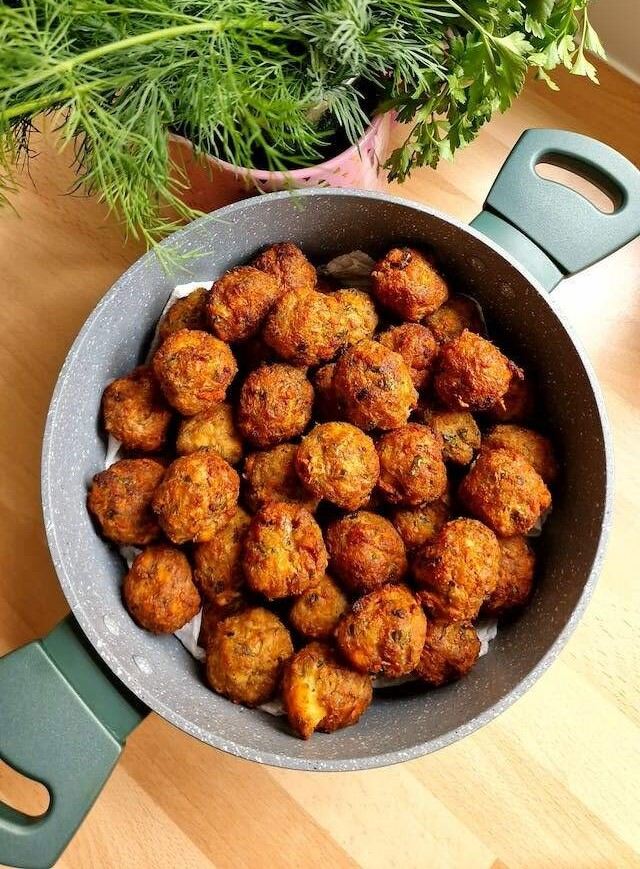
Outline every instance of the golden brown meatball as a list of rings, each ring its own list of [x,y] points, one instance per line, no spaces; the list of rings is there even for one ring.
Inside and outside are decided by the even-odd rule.
[[[88,508],[96,519],[105,537],[121,545],[145,545],[160,537],[160,528],[151,508],[154,493],[161,481],[165,472],[164,466],[153,459],[122,459],[104,471],[94,476],[87,500]]]
[[[277,301],[267,318],[263,333],[264,340],[282,359],[299,366],[315,365],[332,359],[336,354],[340,346],[340,327],[341,307],[334,297],[314,291],[288,291]]]
[[[512,424],[504,424],[493,427],[482,439],[482,449],[489,449],[500,448],[510,450],[520,455],[526,459],[547,484],[553,481],[557,475],[557,466],[552,445],[548,438],[530,429]]]
[[[234,514],[239,496],[239,476],[221,457],[209,450],[200,450],[189,455],[177,458],[169,467],[153,498],[153,509],[166,536],[173,542],[179,544],[189,541],[204,542],[211,540]]]
[[[450,518],[450,507],[444,498],[428,504],[415,507],[404,507],[396,508],[392,515],[392,522],[400,535],[407,549],[411,550],[433,541],[446,521]]]
[[[433,365],[438,351],[438,346],[431,330],[425,326],[415,323],[407,323],[391,328],[379,336],[378,340],[385,346],[401,355],[409,369],[414,386],[418,390],[423,389],[429,382]]]
[[[135,559],[124,580],[122,592],[126,607],[134,620],[142,627],[154,633],[174,633],[194,618],[201,606],[200,596],[192,580],[192,570],[186,557],[179,549],[166,545],[147,546]]]
[[[366,502],[378,480],[380,466],[375,446],[371,438],[351,424],[342,422],[328,422],[316,426],[302,441],[295,458],[296,470],[304,485],[316,496],[347,510],[355,510]]]
[[[319,580],[327,566],[327,555],[320,528],[308,511],[297,505],[278,502],[269,502],[253,518],[245,540],[243,556],[243,569],[248,584],[253,590],[261,593],[270,600],[301,594]]]
[[[350,612],[343,616],[336,631],[336,639],[341,652],[349,664],[356,670],[373,674],[380,673],[389,677],[397,677],[411,673],[418,664],[425,640],[427,620],[422,609],[413,593],[405,585],[386,585],[358,599]]]
[[[475,619],[485,598],[495,588],[500,564],[500,549],[495,534],[478,520],[460,518],[445,523],[434,542],[417,551],[412,567],[415,580],[420,587],[419,598],[434,620],[457,621],[470,621]]]
[[[225,618],[215,626],[207,647],[206,670],[208,682],[214,690],[235,702],[250,706],[257,706],[271,699],[276,693],[280,685],[284,664],[293,653],[293,647],[288,630],[274,614],[264,608],[251,608]]]
[[[163,448],[172,415],[151,369],[147,366],[140,366],[128,375],[117,379],[107,386],[103,394],[102,403],[102,413],[105,430],[119,440],[126,449],[153,452]]]
[[[447,300],[449,292],[446,282],[436,269],[431,258],[410,247],[392,249],[376,265],[372,274],[373,292],[379,302],[402,319],[413,321],[419,321],[433,313]]]
[[[501,552],[501,564],[496,587],[486,599],[482,608],[482,614],[494,617],[503,615],[507,610],[524,605],[530,595],[533,583],[535,566],[535,557],[532,549],[525,537],[521,536],[498,539]]]
[[[161,344],[173,333],[184,329],[205,331],[207,326],[205,306],[207,291],[203,287],[195,290],[185,297],[176,300],[160,320],[158,337]]]
[[[177,434],[176,449],[179,455],[189,454],[201,449],[210,449],[230,464],[235,465],[241,460],[243,453],[242,441],[236,429],[233,417],[233,411],[230,404],[222,402],[212,407],[182,421]]]
[[[269,450],[250,454],[245,461],[243,476],[246,484],[244,492],[247,505],[254,513],[270,501],[276,501],[297,504],[306,508],[310,512],[314,512],[320,500],[304,487],[297,474],[295,467],[295,458],[298,448],[297,444],[281,444]]]
[[[241,434],[254,445],[264,448],[272,446],[301,434],[307,426],[311,418],[314,394],[313,389],[304,372],[291,366],[282,364],[274,364],[264,366],[250,373],[243,384],[239,400],[237,421]]]
[[[214,283],[207,298],[206,311],[209,325],[214,334],[223,341],[230,342],[246,339],[256,334],[268,312],[282,293],[282,289],[276,278],[265,272],[250,266],[240,266],[225,273],[219,280]]]
[[[340,346],[344,348],[351,346],[361,340],[373,337],[378,324],[378,317],[375,306],[368,293],[360,290],[348,288],[339,290],[332,294],[332,298],[339,304],[339,314]]]
[[[294,655],[285,665],[283,681],[283,703],[291,727],[305,740],[316,730],[329,733],[356,723],[372,701],[372,686],[370,677],[349,669],[340,662],[331,648],[323,643],[312,642]]]
[[[203,603],[200,630],[198,638],[198,646],[206,650],[216,627],[223,619],[236,614],[247,608],[248,604],[246,599],[243,595],[239,594],[236,598],[232,599],[229,603],[223,606],[219,606],[210,602],[205,599]]]
[[[333,380],[334,393],[341,411],[349,422],[365,430],[376,428],[387,430],[403,425],[417,402],[417,393],[412,382],[410,370],[400,355],[373,340],[363,340],[346,351],[336,363]]]
[[[507,391],[513,375],[521,374],[520,370],[509,360],[490,342],[475,333],[465,330],[461,335],[443,346],[437,359],[434,380],[435,393],[445,406],[451,409],[478,411],[487,409],[501,401]]]
[[[289,614],[289,619],[292,626],[299,634],[309,639],[328,639],[333,636],[334,630],[340,618],[348,608],[348,603],[345,596],[333,580],[326,574],[295,600]]]
[[[502,399],[487,410],[487,414],[491,420],[502,422],[521,422],[531,417],[534,410],[535,400],[532,386],[526,376],[522,377],[522,372],[518,371],[512,378],[508,389]]]
[[[332,572],[350,589],[363,594],[389,582],[396,582],[404,576],[407,570],[407,564],[405,548],[401,538],[391,523],[380,515],[364,511],[360,511],[341,518],[330,525],[326,533],[326,542],[329,553]]]
[[[288,242],[271,245],[253,260],[254,267],[274,276],[279,283],[283,292],[291,290],[302,291],[315,289],[317,280],[316,270],[297,246]]]
[[[242,598],[242,588],[244,584],[244,576],[242,568],[242,553],[244,541],[250,522],[250,516],[238,506],[229,520],[210,541],[198,544],[193,548],[194,580],[204,598],[221,610],[233,605],[235,601]]]
[[[480,430],[472,415],[466,411],[459,411],[435,410],[429,414],[427,424],[442,438],[443,448],[443,458],[455,464],[468,465],[473,460],[474,454],[480,447],[481,441],[481,435]]]
[[[227,389],[237,372],[237,363],[228,345],[206,332],[194,330],[181,330],[171,334],[160,346],[152,360],[153,369],[167,401],[182,414],[186,416],[194,415],[223,400]]]
[[[483,327],[477,304],[470,298],[455,294],[427,319],[427,324],[435,337],[436,341],[440,344],[446,343],[457,337],[465,330],[478,333],[482,333]]]
[[[449,624],[428,621],[426,639],[415,674],[431,686],[439,686],[460,679],[470,671],[479,656],[480,642],[474,627],[469,623],[457,623]]]
[[[428,427],[415,423],[410,423],[383,435],[376,444],[380,462],[380,476],[378,487],[387,501],[396,504],[403,504],[415,506],[437,500],[445,493],[447,486],[447,475],[442,456],[442,440]]]
[[[494,449],[481,452],[459,488],[460,499],[470,512],[488,525],[500,536],[509,537],[526,533],[532,529],[551,505],[551,495],[543,480],[525,458],[508,450]]]
[[[336,420],[340,418],[340,415],[333,387],[333,377],[335,369],[335,363],[329,363],[317,369],[313,377],[313,385],[315,394],[314,411],[314,417],[321,421]]]

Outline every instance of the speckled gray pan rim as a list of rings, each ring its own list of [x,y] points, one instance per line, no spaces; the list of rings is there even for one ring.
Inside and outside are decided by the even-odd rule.
[[[427,207],[382,194],[354,190],[317,188],[273,194],[241,201],[192,223],[163,243],[194,255],[189,274],[169,276],[162,271],[154,254],[145,255],[127,271],[98,304],[77,337],[64,364],[51,402],[43,445],[42,490],[45,525],[52,557],[65,595],[81,627],[112,671],[146,704],[182,730],[224,751],[263,763],[306,770],[353,770],[377,767],[415,758],[443,747],[488,723],[528,690],[558,654],[583,613],[596,581],[611,520],[612,452],[602,398],[588,360],[561,315],[550,304],[546,293],[511,257],[472,228]],[[231,704],[205,687],[195,661],[174,637],[155,637],[137,628],[121,605],[119,590],[123,567],[120,557],[99,538],[85,510],[86,486],[104,458],[104,445],[98,427],[100,397],[106,381],[129,370],[140,358],[160,312],[174,284],[215,277],[270,243],[287,239],[297,242],[317,263],[358,247],[374,255],[396,243],[413,243],[434,249],[453,286],[475,296],[482,305],[494,338],[528,369],[538,386],[545,419],[563,458],[562,478],[539,550],[539,581],[530,606],[517,618],[502,626],[489,651],[464,681],[427,693],[414,685],[377,694],[373,705],[358,725],[330,735],[316,734],[306,742],[291,735],[284,720]]]

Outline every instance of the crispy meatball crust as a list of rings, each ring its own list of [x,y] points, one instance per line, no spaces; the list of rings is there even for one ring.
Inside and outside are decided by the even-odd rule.
[[[106,470],[95,475],[87,497],[88,508],[96,519],[104,536],[117,544],[143,546],[160,537],[160,528],[152,510],[152,502],[153,496],[165,473],[165,467],[154,459],[122,459]]]
[[[360,593],[366,593],[388,582],[396,582],[404,576],[407,570],[407,562],[405,549],[402,539],[391,523],[380,515],[365,511],[360,511],[341,518],[331,524],[326,531],[326,543],[330,558],[331,570],[350,590]]]
[[[376,444],[380,462],[380,476],[378,487],[385,499],[394,504],[398,503],[415,506],[437,500],[445,493],[447,486],[447,476],[442,454],[442,440],[430,428],[416,423],[410,423],[383,435]]]
[[[418,596],[433,620],[456,621],[470,621],[476,618],[484,599],[495,587],[500,567],[500,549],[495,534],[478,520],[461,518],[445,523],[434,542],[417,550],[412,567],[415,580],[420,589]]]
[[[242,440],[236,428],[231,405],[222,401],[212,407],[182,421],[178,431],[176,443],[176,450],[179,455],[186,455],[201,449],[210,449],[230,464],[234,465],[241,461],[243,453]]]
[[[240,433],[255,446],[267,448],[301,434],[310,422],[313,406],[314,393],[311,384],[303,371],[288,365],[278,363],[271,365],[266,365],[250,373],[244,382],[240,393],[237,420]]]
[[[150,367],[140,366],[126,376],[115,380],[105,388],[102,399],[102,413],[105,430],[119,440],[126,449],[148,452],[155,452],[164,446],[172,414],[167,404]]]
[[[378,340],[385,346],[401,355],[409,369],[414,386],[419,391],[426,387],[430,379],[433,365],[438,351],[438,346],[434,336],[430,329],[425,326],[415,323],[405,323],[398,326],[394,326],[379,336]]]
[[[270,246],[257,256],[253,263],[254,267],[275,277],[279,284],[283,293],[290,290],[299,291],[314,290],[317,282],[317,273],[313,266],[297,246],[287,241]]]
[[[297,472],[304,485],[318,498],[327,500],[339,507],[349,510],[356,510],[366,502],[378,480],[380,467],[377,453],[373,440],[356,427],[345,422],[328,422],[316,426],[303,440],[297,451],[295,462]]]
[[[481,441],[481,432],[473,416],[467,411],[458,411],[436,410],[429,414],[427,424],[442,438],[443,448],[442,452],[444,460],[461,465],[470,465],[476,451],[480,449]]]
[[[462,334],[442,347],[435,366],[434,385],[437,396],[447,408],[473,411],[486,410],[502,400],[510,384],[513,375],[521,374],[520,370],[511,362],[490,342],[475,333],[465,330]]]
[[[425,640],[427,625],[426,617],[414,594],[405,585],[386,585],[358,599],[350,611],[341,620],[336,630],[336,639],[341,652],[349,664],[356,670],[373,674],[380,673],[389,677],[398,677],[412,672],[418,664]]]
[[[392,514],[392,522],[400,535],[407,549],[412,550],[434,541],[443,525],[450,519],[450,508],[444,498],[429,504],[413,507],[400,507],[395,509]]]
[[[535,566],[535,555],[526,538],[521,536],[506,538],[498,538],[501,552],[501,564],[496,587],[486,599],[482,608],[482,614],[493,617],[501,616],[510,609],[524,605],[529,598],[533,585]]]
[[[295,459],[298,449],[298,445],[289,443],[279,445],[267,451],[256,452],[249,455],[245,462],[243,476],[245,483],[244,496],[249,509],[255,512],[270,501],[298,504],[313,513],[317,507],[320,499],[307,490],[303,485],[295,469]]]
[[[331,294],[327,295],[314,291],[289,291],[282,296],[273,307],[266,321],[263,333],[265,342],[276,352],[279,357],[295,365],[302,366],[316,365],[331,360],[336,354],[340,346],[341,337],[340,330],[341,306]]]
[[[289,614],[289,620],[292,626],[299,634],[308,639],[328,639],[332,637],[339,620],[348,608],[347,598],[333,580],[326,574],[295,600]]]
[[[378,325],[378,317],[375,306],[368,293],[360,290],[348,288],[339,290],[332,294],[332,298],[339,304],[339,311],[340,347],[345,348],[351,346],[361,340],[372,338]]]
[[[166,536],[174,543],[181,544],[189,541],[198,542],[210,541],[231,518],[235,512],[239,495],[239,478],[237,472],[226,462],[211,450],[200,450],[189,455],[177,458],[169,467],[153,498],[153,509]]]
[[[329,646],[318,642],[312,642],[294,655],[285,665],[283,681],[283,702],[290,725],[298,735],[307,740],[315,730],[329,733],[356,723],[372,701],[372,685],[370,677],[353,671],[343,665]]]
[[[410,247],[392,249],[376,265],[372,273],[373,293],[379,302],[402,319],[413,321],[419,321],[433,313],[447,300],[449,292],[446,282],[436,269],[431,258]]]
[[[397,428],[405,423],[411,411],[417,404],[417,392],[413,386],[410,370],[400,355],[374,340],[364,340],[345,351],[336,364],[333,380],[333,388],[340,410],[349,422],[365,430],[377,428],[385,430]]]
[[[520,455],[526,459],[547,484],[553,482],[557,475],[557,464],[551,442],[548,438],[528,428],[512,424],[503,424],[494,426],[482,439],[482,449],[489,449],[500,448],[510,450]]]
[[[273,275],[250,266],[240,266],[227,272],[213,285],[206,302],[206,312],[209,326],[214,334],[223,341],[230,342],[246,339],[256,334],[269,311],[282,293],[281,286]]]
[[[245,540],[243,555],[243,568],[247,582],[251,589],[262,594],[270,600],[302,594],[321,578],[327,567],[327,554],[320,528],[308,511],[297,505],[278,502],[270,502],[260,509],[253,518]]]
[[[425,644],[415,671],[420,678],[432,686],[439,686],[462,678],[470,671],[479,656],[480,648],[480,641],[474,627],[469,622],[448,624],[428,621]]]
[[[498,422],[521,422],[530,418],[533,414],[535,406],[535,401],[533,389],[526,375],[522,377],[522,372],[513,375],[507,391],[501,400],[487,409],[487,416],[492,420]]]
[[[431,330],[436,340],[440,344],[446,343],[456,338],[465,330],[477,333],[483,332],[483,326],[478,307],[472,299],[459,295],[454,295],[427,319],[427,324]]]
[[[204,331],[192,330],[180,330],[171,334],[159,347],[152,360],[153,370],[167,401],[184,416],[192,416],[224,399],[227,389],[237,372],[237,363],[228,345]]]
[[[294,652],[289,632],[283,623],[271,612],[263,608],[251,608],[223,619],[214,628],[207,647],[206,670],[208,682],[214,690],[235,702],[250,706],[257,706],[271,699],[276,693],[280,685],[284,664]]]
[[[162,343],[173,333],[184,329],[206,331],[207,325],[205,305],[207,294],[207,290],[203,288],[198,288],[182,299],[177,299],[167,311],[160,322],[158,334],[159,342]]]
[[[551,495],[543,480],[526,459],[510,450],[492,449],[480,453],[475,463],[461,483],[459,490],[459,497],[468,510],[492,528],[499,536],[508,537],[528,533],[551,506]]]
[[[197,544],[193,550],[194,580],[203,597],[221,610],[231,606],[242,597],[242,588],[244,584],[244,576],[242,568],[242,553],[244,540],[250,523],[250,516],[238,506],[229,520],[210,541]]]
[[[154,633],[174,633],[195,617],[201,606],[200,596],[192,580],[192,571],[186,556],[179,549],[166,545],[147,546],[135,559],[124,580],[122,592],[126,607],[133,619],[142,627]]]
[[[333,386],[333,377],[335,369],[335,363],[329,363],[318,368],[313,376],[313,385],[315,394],[314,411],[314,417],[322,421],[336,420],[340,418],[340,414]]]

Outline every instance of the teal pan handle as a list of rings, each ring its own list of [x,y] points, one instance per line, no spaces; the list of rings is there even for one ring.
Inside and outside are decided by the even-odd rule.
[[[627,159],[607,145],[583,135],[560,130],[532,129],[522,135],[507,158],[488,195],[482,211],[471,224],[507,250],[550,291],[564,277],[574,274],[608,256],[640,234],[640,171]],[[542,162],[563,167],[588,180],[608,195],[615,204],[612,214],[603,213],[579,193],[560,183],[542,178],[536,173],[536,166]]]
[[[0,801],[0,863],[17,867],[48,867],[53,865],[70,840],[101,790],[119,757],[127,736],[148,711],[109,671],[85,638],[73,617],[69,616],[42,640],[30,643],[0,659],[0,758],[24,775],[43,784],[49,792],[50,802],[47,811],[39,817],[26,816]]]

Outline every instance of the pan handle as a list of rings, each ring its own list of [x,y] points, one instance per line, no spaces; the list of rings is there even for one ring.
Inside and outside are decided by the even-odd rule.
[[[85,638],[73,617],[69,616],[43,639],[29,644],[0,659],[0,758],[21,773],[43,784],[49,792],[50,802],[47,811],[39,817],[27,816],[0,801],[0,863],[20,867],[48,867],[53,865],[73,835],[98,795],[118,759],[127,736],[148,711],[109,671]]]
[[[540,281],[549,291],[564,277],[574,274],[606,257],[640,234],[640,171],[627,159],[605,144],[580,134],[560,130],[532,129],[523,133],[506,160],[491,188],[481,212],[470,224],[506,249]],[[561,166],[588,180],[608,195],[615,204],[612,214],[603,213],[579,193],[560,183],[540,177],[535,170],[540,162]]]

